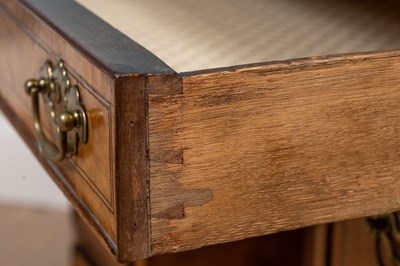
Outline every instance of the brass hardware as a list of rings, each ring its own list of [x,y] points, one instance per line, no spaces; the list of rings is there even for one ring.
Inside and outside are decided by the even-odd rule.
[[[72,86],[63,63],[61,59],[53,69],[50,61],[46,61],[42,67],[39,79],[31,79],[25,82],[25,90],[27,94],[31,96],[32,107],[34,127],[38,145],[41,152],[46,158],[56,162],[68,158],[77,153],[79,143],[83,144],[87,143],[88,132],[87,127],[87,116],[84,108],[80,100],[79,88],[75,85]],[[39,94],[42,94],[44,101],[48,108],[54,131],[57,139],[55,144],[46,137],[42,128],[39,106]]]
[[[386,266],[385,262],[384,257],[391,258],[391,265],[396,266],[400,266],[400,212],[396,212],[389,214],[367,218],[366,220],[370,228],[374,231],[376,235],[375,242],[376,255],[377,261],[379,266]],[[386,254],[388,256],[383,256]],[[386,250],[383,248],[386,247]]]

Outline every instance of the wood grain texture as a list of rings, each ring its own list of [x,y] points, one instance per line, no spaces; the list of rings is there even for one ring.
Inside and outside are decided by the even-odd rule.
[[[305,59],[283,62],[276,62],[250,67],[239,67],[186,74],[163,89],[154,89],[148,81],[149,111],[150,193],[151,209],[151,245],[153,254],[183,250],[311,225],[393,211],[400,207],[400,151],[398,144],[400,125],[400,76],[400,52],[391,52]]]
[[[116,97],[116,110],[114,119],[116,123],[116,186],[117,208],[116,216],[118,229],[119,227],[117,244],[119,249],[117,259],[122,262],[132,261],[142,258],[146,258],[150,256],[149,243],[149,238],[150,231],[148,217],[148,167],[146,147],[147,136],[146,121],[145,79],[143,75],[129,75],[116,78]]]
[[[378,266],[375,244],[375,233],[370,230],[364,218],[351,220],[332,224],[332,244],[330,266],[337,266],[360,265],[369,266]],[[389,263],[384,265],[391,265],[390,258],[384,258]]]
[[[176,252],[323,223],[393,211],[400,208],[400,150],[398,146],[400,127],[400,51],[313,58],[176,74],[168,68],[153,72],[146,70],[129,73],[123,71],[136,71],[136,62],[128,70],[114,66],[108,56],[113,50],[100,50],[87,41],[106,41],[84,36],[87,29],[80,31],[75,29],[79,25],[91,26],[95,19],[65,26],[68,16],[45,16],[56,9],[51,1],[41,0],[24,4],[18,1],[0,0],[0,55],[7,60],[0,60],[0,106],[47,170],[100,240],[122,262],[167,253]],[[89,114],[90,133],[88,147],[79,151],[78,158],[59,164],[50,163],[40,156],[34,139],[29,101],[22,88],[25,80],[36,76],[40,65],[48,58],[54,60],[63,57],[74,80],[83,91],[82,97]],[[97,177],[98,189],[109,197],[111,208],[97,197],[81,176],[78,167]],[[39,10],[43,2],[50,5],[47,9]],[[67,14],[76,10],[64,8]],[[323,236],[315,240],[323,243]],[[90,17],[89,12],[79,10]],[[66,4],[64,0],[54,2]],[[104,148],[111,143],[111,149]]]
[[[309,265],[310,266],[326,266],[330,264],[327,264],[329,257],[330,252],[329,251],[330,247],[331,249],[328,226],[330,225],[324,224],[320,224],[322,225],[317,225],[305,228],[305,233],[306,237],[304,237],[303,248],[303,262],[305,266]]]

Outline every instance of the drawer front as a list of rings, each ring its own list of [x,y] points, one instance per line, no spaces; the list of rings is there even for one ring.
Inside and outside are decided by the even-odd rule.
[[[151,256],[149,239],[150,233],[149,221],[148,159],[146,123],[146,105],[145,84],[147,75],[156,75],[174,74],[174,71],[150,52],[113,28],[74,1],[66,0],[0,0],[0,107],[10,120],[41,163],[69,199],[76,211],[90,227],[95,234],[121,263]],[[34,90],[48,89],[49,87],[29,87],[33,101],[25,92],[24,84],[29,79],[39,79],[40,68],[48,59],[54,65],[61,60],[66,68],[70,86],[78,87],[81,102],[87,118],[87,143],[78,145],[77,153],[71,157],[58,162],[46,159],[41,152],[41,144],[35,139],[39,126],[34,130],[33,119],[41,118],[40,124],[46,137],[54,143],[59,137],[62,141],[66,136],[54,130],[54,122],[59,123],[58,129],[67,130],[74,122],[84,120],[82,113],[74,112],[68,101],[65,107],[70,113],[57,121],[51,118],[42,96]],[[76,104],[76,97],[67,97]],[[42,139],[41,143],[48,143]]]
[[[116,242],[114,158],[113,156],[114,144],[113,136],[114,126],[112,98],[111,92],[114,85],[113,79],[95,66],[80,52],[69,44],[59,35],[16,1],[6,1],[0,4],[0,68],[0,93],[2,109],[40,159],[43,160],[43,156],[39,154],[37,142],[35,138],[33,122],[33,112],[30,97],[24,91],[24,84],[27,79],[39,77],[39,71],[43,63],[47,60],[52,61],[54,65],[60,57],[64,60],[71,84],[77,84],[88,119],[88,143],[79,145],[77,154],[71,158],[55,163],[48,161],[42,161],[47,170],[51,169],[50,173],[58,184],[63,187],[66,194],[80,210],[95,217],[91,222],[102,224],[96,229],[103,228],[103,238]],[[52,141],[56,142],[56,137],[51,129],[48,109],[44,108],[43,96],[39,103],[41,108],[40,113],[45,133]]]

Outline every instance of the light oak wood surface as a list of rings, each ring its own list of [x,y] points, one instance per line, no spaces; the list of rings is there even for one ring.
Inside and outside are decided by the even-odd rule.
[[[208,244],[224,242],[306,226],[393,211],[400,207],[400,170],[399,166],[400,151],[397,147],[400,127],[399,75],[400,67],[400,52],[383,53],[310,59],[244,68],[235,68],[216,71],[192,73],[179,80],[170,81],[170,89],[153,90],[154,83],[149,82],[150,199],[151,205],[152,251],[161,254],[167,250],[183,250]],[[156,82],[167,84],[168,78]]]

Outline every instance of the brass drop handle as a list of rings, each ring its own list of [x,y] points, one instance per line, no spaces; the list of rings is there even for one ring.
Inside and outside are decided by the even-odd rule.
[[[87,116],[84,108],[80,100],[79,90],[76,85],[71,86],[63,62],[59,61],[56,67],[53,69],[50,62],[46,61],[42,68],[40,79],[31,79],[25,82],[25,90],[27,94],[31,96],[34,129],[39,149],[42,154],[48,159],[56,162],[72,156],[77,153],[79,143],[85,144],[87,141]],[[43,130],[40,114],[39,99],[40,93],[45,103],[50,111],[49,113],[55,133],[57,139],[55,144],[47,138]]]

